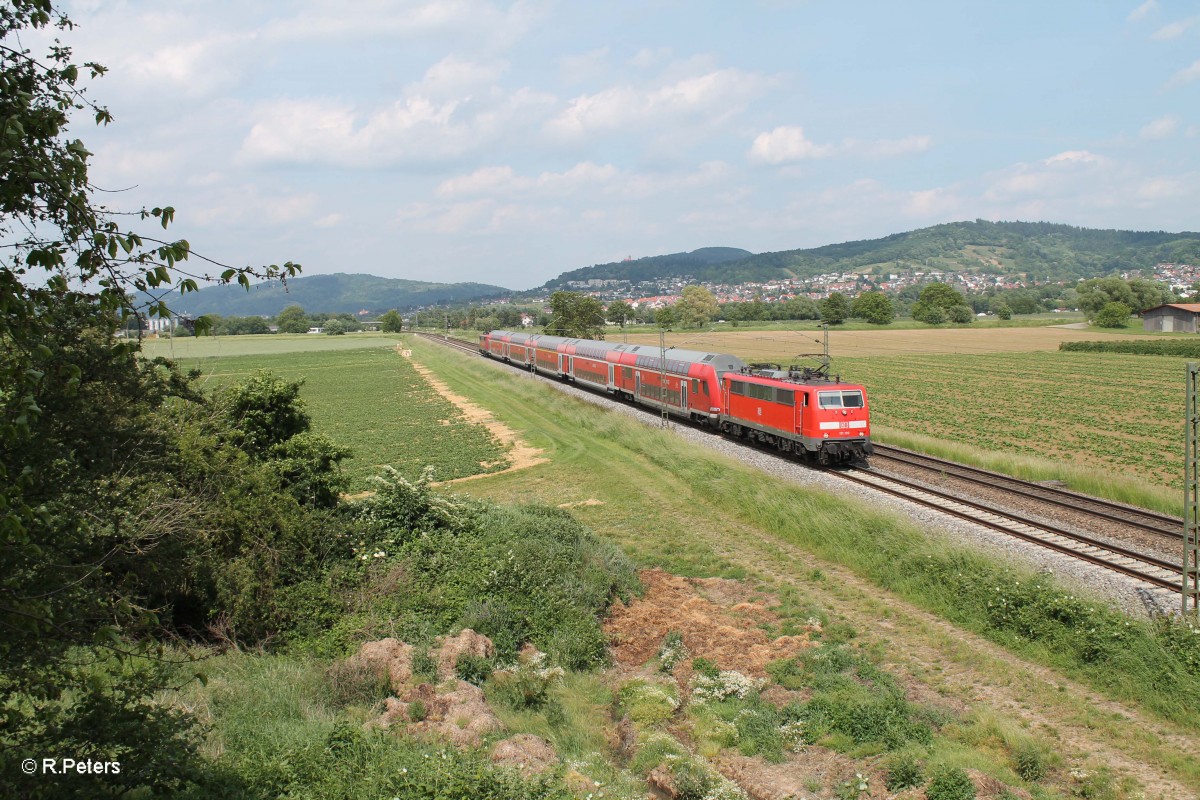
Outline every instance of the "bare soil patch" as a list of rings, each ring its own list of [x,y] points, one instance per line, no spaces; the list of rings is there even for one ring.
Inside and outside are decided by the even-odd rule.
[[[621,667],[635,669],[656,657],[666,635],[672,631],[678,631],[692,657],[705,657],[723,669],[736,670],[752,677],[765,678],[767,664],[778,659],[790,657],[813,645],[808,629],[801,635],[770,637],[759,625],[777,623],[777,617],[764,601],[752,602],[735,596],[749,597],[750,590],[731,591],[728,585],[737,582],[718,579],[687,579],[657,569],[643,570],[640,576],[646,590],[644,596],[626,605],[617,602],[603,628],[610,637],[614,661]],[[724,599],[730,606],[701,596],[706,586],[720,589],[715,595]]]

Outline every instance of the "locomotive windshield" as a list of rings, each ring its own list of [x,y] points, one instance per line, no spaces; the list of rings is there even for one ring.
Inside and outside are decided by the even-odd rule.
[[[840,391],[825,391],[819,392],[819,407],[824,408],[863,408],[863,395],[861,390],[842,390]]]

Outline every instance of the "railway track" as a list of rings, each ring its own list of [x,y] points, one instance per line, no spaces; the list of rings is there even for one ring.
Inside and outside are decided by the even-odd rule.
[[[924,506],[1119,573],[1162,589],[1178,592],[1180,587],[1179,564],[1128,548],[1075,531],[1028,518],[1019,514],[893,476],[886,476],[870,470],[853,469],[834,472],[841,478]]]
[[[1160,589],[1179,592],[1179,564],[1075,531],[1025,517],[1020,514],[894,476],[888,476],[869,469],[832,470],[828,472],[852,483],[880,491],[1121,574]],[[1034,497],[1101,519],[1120,522],[1158,535],[1179,538],[1182,520],[1012,478],[987,471],[883,445],[876,445],[876,456],[918,466],[1023,497]],[[475,355],[479,354],[477,345],[450,337],[419,333],[424,338]]]
[[[912,466],[979,485],[1079,512],[1141,530],[1157,536],[1178,540],[1184,522],[1179,518],[1083,495],[1063,489],[1022,480],[998,473],[886,445],[875,443],[872,460],[875,465],[880,459]]]

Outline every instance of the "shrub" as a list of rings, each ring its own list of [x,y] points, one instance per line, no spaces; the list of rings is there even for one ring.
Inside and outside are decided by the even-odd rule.
[[[682,636],[678,631],[669,631],[665,637],[658,654],[660,663],[659,667],[660,671],[669,673],[673,671],[676,665],[688,657],[689,653],[683,641]]]
[[[976,796],[976,790],[972,781],[963,769],[956,767],[942,767],[935,772],[925,790],[926,800],[973,800]]]
[[[343,707],[355,705],[370,707],[392,694],[388,674],[370,665],[355,659],[335,662],[325,673],[325,682],[328,692],[327,696],[331,704],[336,707]]]
[[[422,678],[429,682],[433,682],[437,680],[438,670],[438,661],[422,648],[416,648],[412,657],[412,669],[414,677]]]
[[[648,727],[655,727],[667,721],[674,715],[680,704],[669,686],[662,684],[649,683],[643,680],[635,680],[623,685],[618,696],[621,708],[636,724]]]
[[[455,674],[460,679],[476,685],[482,685],[492,674],[494,668],[490,658],[465,653],[460,655],[455,663]]]
[[[1187,358],[1200,358],[1200,342],[1193,339],[1173,339],[1164,339],[1124,341],[1084,341],[1062,342],[1059,347],[1060,351],[1071,352],[1108,353],[1139,355],[1175,356]]]
[[[560,680],[564,674],[561,668],[548,668],[543,666],[540,658],[530,663],[520,665],[514,670],[495,674],[492,679],[490,695],[501,703],[515,710],[540,709],[548,702],[550,688]]]
[[[1042,752],[1034,744],[1026,742],[1018,746],[1014,753],[1015,771],[1024,781],[1035,782],[1046,776],[1046,764]]]
[[[917,759],[911,753],[898,753],[887,760],[886,767],[885,787],[892,792],[896,792],[909,788],[920,786],[924,779],[923,772]]]

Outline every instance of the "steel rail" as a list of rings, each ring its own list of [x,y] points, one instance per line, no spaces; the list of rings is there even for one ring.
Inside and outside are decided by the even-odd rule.
[[[1055,487],[1050,487],[979,468],[874,442],[874,457],[891,460],[998,489],[1136,528],[1171,539],[1179,539],[1182,527],[1182,519],[1144,509],[1135,508]]]
[[[1172,576],[1178,573],[1178,564],[1102,541],[1089,536],[1028,519],[1012,513],[890,476],[885,476],[867,471],[832,471],[839,477],[957,517],[1123,574],[1158,587],[1179,592],[1178,579],[1148,573],[1104,557],[1083,551],[1078,547],[1054,541],[1039,534],[1043,533],[1064,538],[1084,547],[1090,547],[1159,569]],[[924,499],[913,494],[927,494],[937,498],[938,502]],[[958,510],[954,505],[965,506],[969,511]],[[872,476],[866,480],[855,472]],[[1015,523],[1031,530],[1024,530],[1009,523]],[[888,486],[889,482],[900,487]]]

